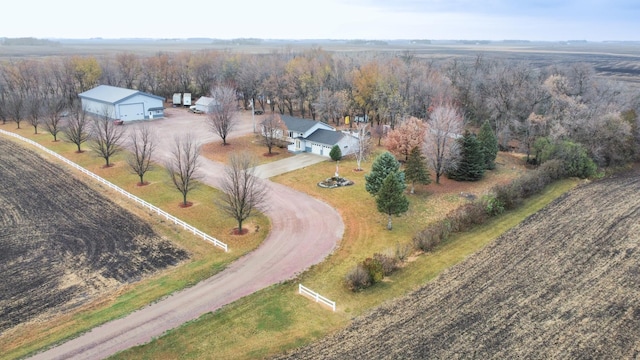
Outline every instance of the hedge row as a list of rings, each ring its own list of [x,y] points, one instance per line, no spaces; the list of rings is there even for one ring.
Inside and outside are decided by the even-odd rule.
[[[551,160],[541,165],[536,171],[530,172],[508,184],[494,186],[487,195],[474,202],[465,205],[451,212],[442,220],[417,233],[413,239],[414,248],[427,252],[431,251],[441,243],[447,240],[450,234],[468,231],[475,226],[486,222],[490,217],[498,215],[505,211],[518,207],[527,198],[539,193],[548,185],[555,181],[565,177],[565,173],[562,162],[558,160]]]

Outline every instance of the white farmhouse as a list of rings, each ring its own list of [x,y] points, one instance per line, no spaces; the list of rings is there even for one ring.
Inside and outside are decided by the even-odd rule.
[[[340,147],[343,156],[351,154],[355,151],[356,143],[351,134],[339,131],[327,124],[322,122],[282,115],[281,117],[287,129],[287,133],[284,138],[289,143],[288,150],[295,153],[306,152],[328,157],[332,147],[336,145]]]
[[[121,120],[125,122],[137,120],[152,119],[164,117],[163,97],[158,96],[135,90],[105,85],[101,85],[79,94],[82,104],[83,109],[87,112],[101,116],[107,115],[111,118]]]

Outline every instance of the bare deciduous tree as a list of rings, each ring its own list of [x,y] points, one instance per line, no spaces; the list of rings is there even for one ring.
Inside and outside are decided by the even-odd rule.
[[[458,110],[451,104],[443,104],[435,107],[430,116],[425,137],[424,152],[428,158],[436,175],[436,183],[439,183],[440,177],[448,170],[456,167],[458,156],[458,148],[456,139],[460,137],[463,129],[463,121],[462,116]]]
[[[357,165],[357,171],[362,171],[361,165],[362,161],[365,161],[369,155],[371,151],[371,140],[369,130],[369,125],[365,123],[358,123],[355,136],[356,148],[355,153]]]
[[[25,99],[23,94],[18,91],[12,91],[8,98],[7,104],[7,108],[8,112],[12,119],[16,124],[18,129],[20,129],[20,125],[24,118],[26,111],[26,105]]]
[[[229,158],[229,163],[226,168],[224,177],[221,188],[224,194],[218,204],[221,209],[238,222],[238,231],[241,235],[243,221],[250,217],[256,210],[263,210],[266,204],[267,194],[267,188],[264,182],[260,179],[256,177],[254,173],[257,163],[254,157],[247,153],[242,152],[240,153],[233,153]]]
[[[116,55],[116,61],[117,71],[119,75],[119,84],[127,88],[133,89],[137,74],[140,72],[140,65],[138,57],[135,53],[129,52],[124,52]]]
[[[33,95],[28,98],[26,102],[27,106],[27,120],[30,125],[34,128],[34,134],[38,134],[38,128],[42,121],[43,107],[42,99],[39,96]]]
[[[338,126],[340,125],[340,121],[347,111],[348,96],[345,90],[339,91],[331,91],[327,89],[323,89],[319,94],[317,103],[315,104],[315,108],[322,121],[327,122],[327,123],[331,120]]]
[[[105,108],[100,116],[94,118],[91,129],[90,138],[90,147],[97,155],[105,159],[105,167],[111,166],[110,159],[121,150],[124,133],[124,129],[121,125],[116,125],[112,118],[110,111]]]
[[[0,64],[0,119],[3,125],[7,123],[8,117],[8,113],[7,109],[8,103],[9,88],[10,84],[7,83],[8,79],[6,74],[8,70],[7,69],[8,66],[5,64]]]
[[[261,123],[261,134],[262,140],[264,145],[268,147],[268,152],[271,156],[272,152],[272,148],[277,145],[279,141],[283,138],[286,130],[286,127],[279,114],[271,114],[264,119]]]
[[[165,163],[165,167],[172,182],[178,191],[180,191],[183,197],[182,207],[190,206],[187,200],[187,194],[196,187],[198,177],[197,172],[199,165],[199,159],[200,145],[192,134],[189,133],[181,137],[177,136],[175,137],[170,159]]]
[[[237,122],[236,116],[237,112],[237,108],[236,93],[234,89],[224,86],[219,86],[212,89],[212,96],[215,101],[208,111],[207,120],[211,131],[221,137],[223,141],[223,145],[227,145],[226,139],[228,135],[234,128]]]
[[[130,133],[130,147],[132,151],[130,155],[127,158],[127,162],[130,168],[140,179],[139,185],[144,185],[145,183],[143,178],[146,172],[152,168],[152,155],[156,147],[154,136],[149,126],[144,125]]]
[[[71,111],[71,115],[68,119],[67,123],[62,130],[66,141],[75,144],[77,147],[77,153],[82,153],[81,145],[89,139],[89,121],[87,113],[82,107],[78,105]]]
[[[62,113],[65,108],[65,102],[63,98],[59,96],[49,96],[44,103],[43,116],[44,114],[44,125],[46,129],[54,138],[54,142],[58,141],[57,137],[58,133],[60,133],[62,126],[61,127]]]
[[[383,138],[387,135],[388,131],[388,126],[380,124],[375,124],[377,125],[373,125],[373,133],[377,139],[377,145],[381,147],[381,142]]]

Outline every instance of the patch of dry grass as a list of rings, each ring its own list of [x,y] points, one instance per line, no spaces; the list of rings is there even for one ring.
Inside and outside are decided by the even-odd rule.
[[[382,302],[387,297],[379,295],[378,290],[389,287],[389,284],[382,283],[361,293],[353,293],[344,286],[344,277],[355,264],[376,253],[393,253],[398,245],[411,244],[414,234],[431,224],[444,218],[446,214],[468,201],[461,193],[470,194],[480,197],[485,194],[497,183],[507,182],[521,175],[526,169],[521,159],[514,155],[500,153],[495,170],[486,172],[485,177],[477,182],[456,182],[443,177],[440,184],[433,183],[429,185],[416,187],[416,195],[407,195],[410,201],[409,211],[404,215],[393,218],[393,231],[386,230],[386,217],[378,212],[374,198],[366,192],[364,175],[370,170],[371,161],[363,164],[363,171],[355,171],[356,165],[355,160],[347,159],[340,161],[340,175],[354,181],[355,185],[333,189],[318,188],[317,183],[335,172],[335,162],[323,162],[304,169],[277,176],[273,180],[322,200],[334,207],[341,215],[345,224],[345,233],[338,250],[311,272],[304,275],[304,282],[329,298],[341,299],[341,309],[351,313],[358,314]]]
[[[262,142],[260,136],[251,134],[233,139],[227,141],[227,146],[223,145],[221,140],[209,143],[204,145],[201,150],[201,155],[211,160],[219,162],[226,163],[230,154],[245,151],[255,156],[258,162],[258,165],[275,161],[287,158],[294,155],[285,148],[272,147],[272,154],[268,154],[268,149]]]

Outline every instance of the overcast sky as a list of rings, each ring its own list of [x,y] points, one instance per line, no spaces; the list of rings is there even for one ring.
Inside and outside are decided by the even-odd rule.
[[[177,0],[118,0],[100,1],[83,0],[12,0],[2,5],[0,16],[0,37],[79,38],[174,38],[207,37],[225,39],[240,38],[299,39],[484,39],[491,40],[514,39],[539,40],[640,40],[640,0],[364,0],[214,0],[183,1]]]

